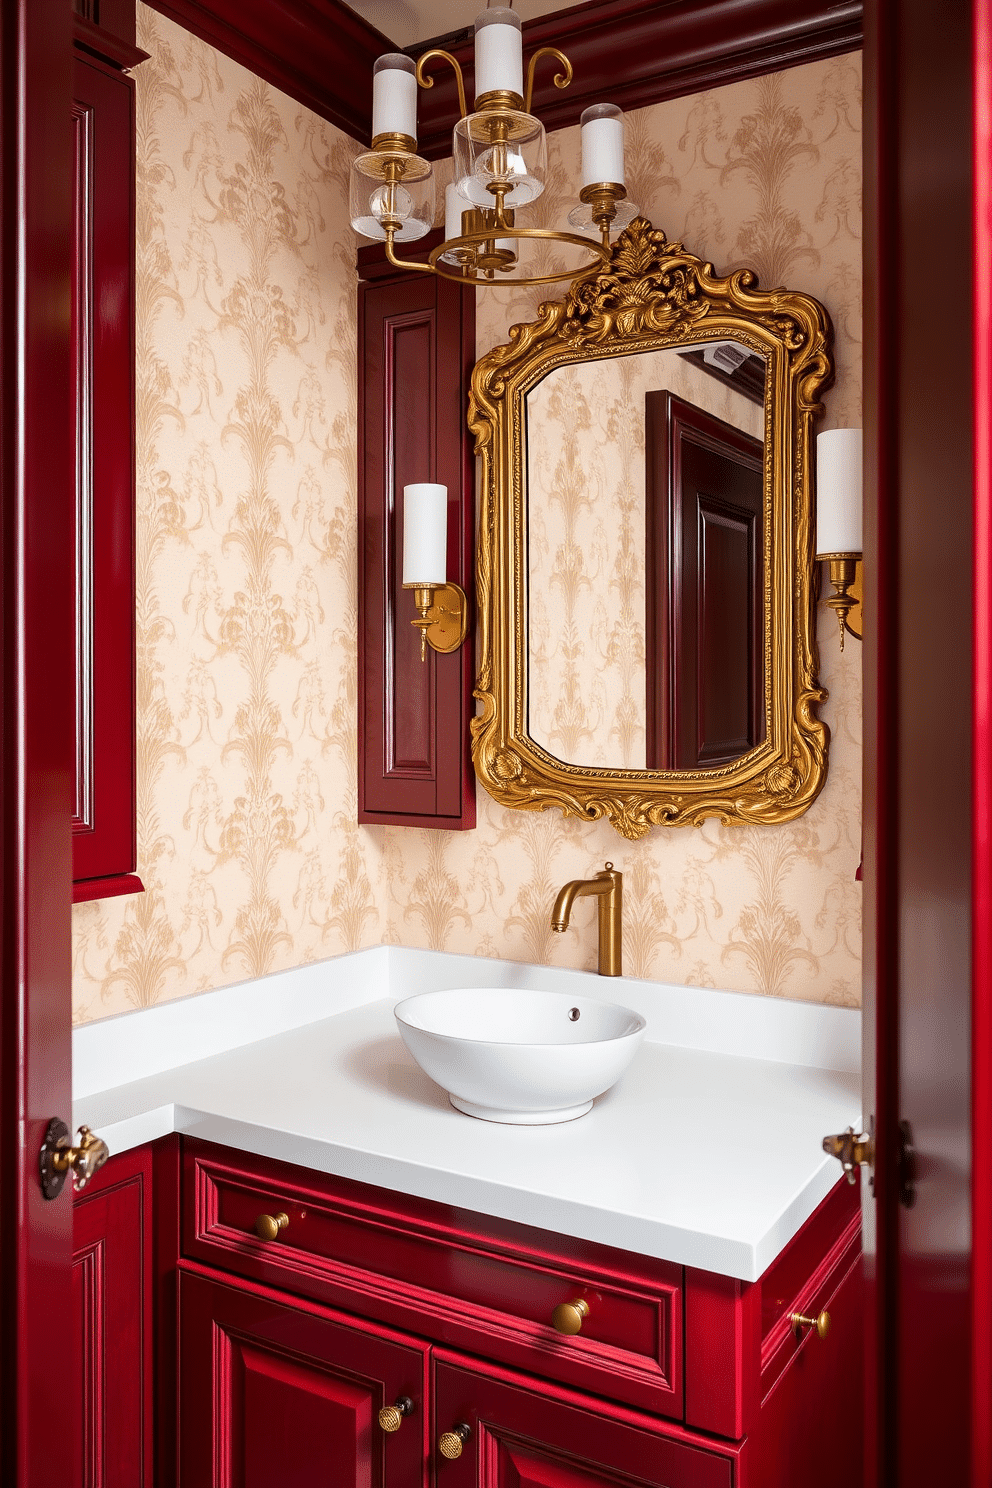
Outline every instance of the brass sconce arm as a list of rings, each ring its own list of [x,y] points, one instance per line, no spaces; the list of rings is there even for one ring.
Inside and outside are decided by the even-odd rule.
[[[844,650],[845,635],[849,634],[855,639],[861,641],[863,636],[851,626],[848,619],[849,614],[858,605],[858,599],[849,592],[857,578],[857,566],[862,561],[860,553],[819,554],[820,561],[829,562],[829,576],[834,592],[823,601],[837,616],[840,633],[840,649]]]
[[[429,50],[421,55],[416,64],[416,78],[421,87],[428,89],[434,87],[434,79],[426,75],[423,70],[425,63],[435,58],[440,58],[449,63],[455,72],[461,118],[465,119],[467,115],[466,98],[463,74],[459,61],[448,51],[438,48]]]
[[[568,87],[573,77],[573,68],[568,58],[557,48],[549,46],[540,48],[531,56],[528,66],[524,102],[524,110],[527,114],[531,112],[535,72],[538,60],[545,56],[552,56],[562,64],[565,71],[554,75],[554,86],[560,90]]]

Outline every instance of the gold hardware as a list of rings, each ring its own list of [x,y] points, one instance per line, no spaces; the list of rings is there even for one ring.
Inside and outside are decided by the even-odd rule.
[[[443,59],[451,65],[455,73],[458,93],[460,116],[463,119],[467,117],[466,99],[462,69],[458,60],[448,51],[441,49],[431,49],[421,55],[416,64],[416,75],[419,85],[426,89],[432,88],[434,84],[434,79],[425,75],[423,71],[424,64],[435,57]]]
[[[442,254],[500,237],[517,240],[528,239],[562,242],[586,250],[591,256],[590,261],[577,270],[562,270],[534,276],[501,281],[509,284],[534,286],[574,279],[591,273],[609,262],[610,249],[583,235],[556,230],[514,227],[501,213],[484,209],[488,225],[486,231],[478,234],[466,234],[444,242],[431,251],[426,264],[397,258],[393,249],[396,229],[383,222],[386,233],[385,249],[387,260],[396,267],[430,273],[457,283],[478,285],[495,281],[492,272],[476,273],[471,264],[457,268],[440,262]]]
[[[580,193],[580,201],[591,207],[593,221],[600,228],[606,247],[609,248],[609,238],[610,226],[616,215],[616,203],[626,198],[626,188],[621,183],[599,183],[584,187]]]
[[[874,1167],[874,1138],[868,1134],[856,1135],[853,1127],[849,1127],[844,1134],[827,1136],[823,1139],[822,1148],[829,1155],[839,1159],[850,1185],[855,1184],[855,1169],[861,1166]]]
[[[832,377],[830,324],[823,307],[812,297],[779,289],[761,290],[747,269],[724,277],[639,216],[617,237],[604,268],[574,285],[558,303],[545,303],[539,319],[515,328],[513,339],[478,360],[473,375],[468,419],[481,461],[477,582],[479,666],[476,694],[482,707],[471,723],[475,770],[488,793],[502,806],[533,811],[555,807],[585,822],[605,818],[627,839],[639,839],[653,826],[695,826],[711,815],[727,822],[767,825],[793,820],[809,808],[826,779],[827,731],[816,710],[826,695],[817,680],[811,584],[813,575],[812,428],[820,394]],[[682,345],[703,336],[734,339],[767,362],[764,491],[765,548],[763,665],[766,684],[764,742],[727,766],[688,772],[577,766],[558,760],[534,742],[528,731],[526,427],[528,394],[554,367]]]
[[[570,881],[562,887],[554,904],[551,921],[552,930],[563,934],[568,926],[573,903],[576,898],[593,895],[598,897],[598,919],[599,941],[598,971],[601,976],[622,976],[622,872],[614,870],[612,862],[607,862],[604,870],[591,879]]]
[[[413,1413],[415,1408],[414,1403],[410,1397],[399,1396],[393,1406],[385,1406],[378,1412],[378,1424],[383,1431],[390,1434],[398,1431],[405,1417]]]
[[[261,1239],[267,1241],[272,1241],[276,1239],[280,1231],[288,1226],[289,1222],[288,1215],[284,1212],[279,1212],[274,1215],[264,1214],[258,1215],[254,1222],[254,1229],[257,1236]]]
[[[415,155],[417,142],[415,138],[401,133],[384,133],[375,137],[372,141],[372,151],[376,153],[390,154]]]
[[[798,1313],[792,1313],[789,1319],[798,1336],[803,1328],[814,1329],[819,1339],[825,1339],[830,1329],[831,1323],[830,1314],[824,1309],[817,1317],[808,1317]]]
[[[539,59],[545,56],[555,57],[562,65],[565,71],[554,75],[554,86],[560,90],[568,87],[573,77],[573,70],[569,59],[557,48],[549,46],[540,48],[531,56],[528,66],[524,102],[524,112],[530,115],[536,66]]]
[[[108,1145],[85,1125],[79,1126],[79,1146],[71,1145],[69,1128],[60,1118],[54,1118],[49,1122],[39,1156],[40,1180],[45,1199],[54,1199],[61,1191],[67,1177],[71,1172],[73,1189],[77,1192],[82,1190],[110,1156]]]
[[[569,1303],[558,1304],[553,1310],[551,1318],[551,1325],[559,1333],[568,1336],[574,1336],[580,1332],[584,1318],[589,1314],[589,1305],[583,1298],[577,1298]]]
[[[840,650],[844,649],[845,633],[858,640],[862,640],[862,634],[853,629],[848,622],[848,616],[858,602],[857,596],[849,592],[855,585],[862,557],[859,553],[819,555],[820,561],[829,562],[829,576],[835,592],[825,599],[824,603],[834,611],[837,617],[840,631]]]
[[[438,1441],[438,1449],[444,1457],[451,1460],[459,1458],[462,1454],[463,1448],[471,1436],[471,1427],[463,1422],[454,1426],[451,1431],[443,1433]]]
[[[457,650],[465,641],[468,631],[468,603],[465,591],[458,585],[450,582],[440,586],[407,584],[402,587],[414,590],[414,601],[419,617],[410,622],[421,629],[421,659],[425,662],[427,643],[438,653],[447,654]]]

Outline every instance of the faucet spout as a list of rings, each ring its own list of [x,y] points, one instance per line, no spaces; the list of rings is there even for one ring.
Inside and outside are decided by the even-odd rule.
[[[567,929],[575,898],[595,895],[598,899],[599,954],[598,969],[600,975],[618,976],[622,974],[622,873],[613,869],[613,863],[607,862],[604,870],[590,879],[569,881],[559,891],[552,911],[551,924],[553,932],[562,933]]]

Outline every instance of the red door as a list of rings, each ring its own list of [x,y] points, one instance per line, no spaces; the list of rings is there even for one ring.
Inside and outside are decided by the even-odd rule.
[[[75,1392],[72,1350],[71,1193],[46,1202],[38,1179],[38,1155],[50,1117],[68,1118],[70,1106],[70,797],[73,687],[71,590],[72,462],[69,386],[71,7],[67,0],[5,0],[0,13],[0,99],[2,106],[0,201],[0,734],[0,873],[3,895],[0,1042],[0,1117],[4,1141],[0,1241],[0,1399],[0,1481],[9,1488],[42,1488],[73,1483]]]
[[[915,1488],[936,1483],[986,1488],[992,1480],[989,1287],[992,1264],[989,1050],[992,712],[989,395],[989,0],[958,0],[936,12],[930,0],[868,0],[866,7],[866,249],[865,978],[865,1115],[875,1117],[874,1196],[864,1184],[868,1306],[868,1484]]]
[[[425,1482],[426,1446],[424,1410],[427,1345],[405,1340],[374,1323],[352,1319],[300,1302],[290,1304],[248,1283],[231,1285],[182,1271],[180,1278],[180,1480],[184,1488],[267,1488],[276,1483],[282,1488],[416,1488]],[[399,1403],[410,1406],[395,1431],[384,1431],[378,1422],[381,1408]]]
[[[621,1483],[652,1488],[731,1488],[737,1481],[735,1448],[704,1450],[679,1427],[605,1402],[594,1402],[565,1389],[518,1376],[498,1367],[436,1352],[434,1369],[432,1454],[436,1488],[614,1488]]]

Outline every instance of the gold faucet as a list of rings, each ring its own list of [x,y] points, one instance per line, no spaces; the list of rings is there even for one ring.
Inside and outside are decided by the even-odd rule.
[[[614,870],[612,862],[607,862],[604,870],[591,879],[570,881],[563,886],[556,899],[552,913],[552,930],[561,934],[567,929],[573,903],[577,897],[592,895],[598,896],[599,953],[598,974],[609,976],[622,976],[622,872]]]

